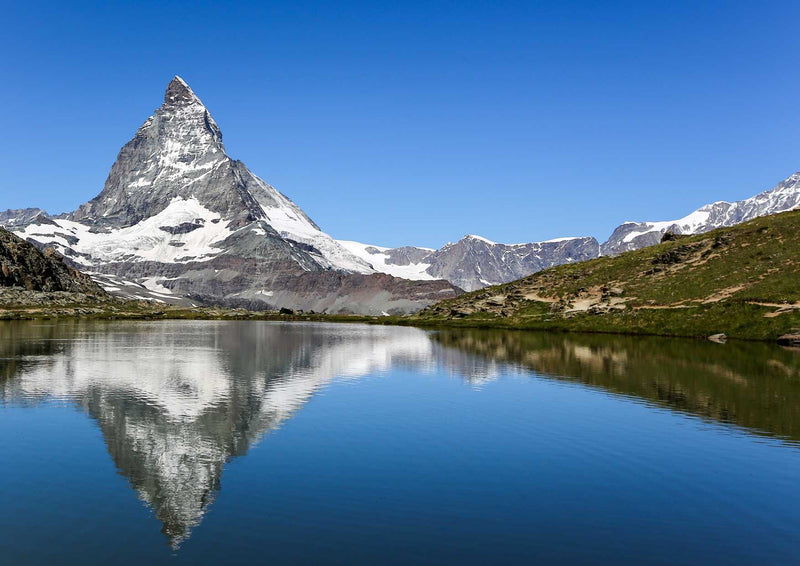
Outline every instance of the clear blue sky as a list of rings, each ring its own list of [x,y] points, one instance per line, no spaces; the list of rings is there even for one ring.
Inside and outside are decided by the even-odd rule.
[[[207,105],[222,129],[229,154],[295,200],[322,228],[336,237],[381,244],[437,246],[471,232],[506,243],[591,234],[603,240],[622,221],[678,218],[708,201],[741,199],[771,187],[800,168],[800,72],[799,2],[463,2],[341,2],[154,2],[150,3],[4,2],[0,92],[0,208],[38,206],[53,212],[70,210],[99,193],[119,149],[161,102],[164,88],[174,74],[182,75]]]

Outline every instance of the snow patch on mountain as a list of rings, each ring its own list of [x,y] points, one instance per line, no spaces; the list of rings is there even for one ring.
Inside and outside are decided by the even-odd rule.
[[[480,241],[490,245],[496,245],[496,242],[490,240],[481,236],[469,234],[463,237],[465,238]]]
[[[216,245],[234,233],[218,214],[202,206],[196,198],[183,199],[177,196],[159,213],[132,226],[119,229],[111,229],[107,232],[94,230],[85,224],[65,219],[54,219],[51,224],[32,224],[17,233],[21,236],[55,248],[80,264],[89,265],[122,261],[156,261],[164,263],[173,263],[208,260],[224,251]],[[185,226],[196,228],[184,233]]]
[[[414,280],[432,280],[436,278],[425,271],[430,267],[430,263],[421,262],[404,265],[399,265],[392,262],[391,256],[388,252],[392,252],[391,248],[370,245],[354,241],[339,240],[338,243],[354,255],[360,258],[371,266],[376,271],[398,277]],[[429,249],[424,249],[433,253],[434,250]]]
[[[369,263],[329,235],[321,231],[296,205],[283,195],[279,193],[278,206],[263,207],[267,222],[278,232],[281,237],[309,245],[316,249],[329,264],[331,268],[357,273],[368,274],[374,272]]]
[[[676,227],[682,233],[686,234],[693,233],[702,227],[708,220],[711,212],[708,208],[712,205],[708,205],[693,212],[681,219],[674,221],[647,222],[642,226],[631,232],[624,237],[623,241],[627,243],[644,233],[657,231],[663,233],[672,226]]]

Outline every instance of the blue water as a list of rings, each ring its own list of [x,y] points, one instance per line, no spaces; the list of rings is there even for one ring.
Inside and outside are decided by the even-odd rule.
[[[408,328],[276,323],[159,321],[148,323],[9,323],[0,326],[0,561],[5,564],[167,563],[387,564],[800,564],[800,424],[794,412],[799,405],[800,354],[775,348],[651,340],[542,336],[534,341],[513,333],[450,332],[445,335]]]

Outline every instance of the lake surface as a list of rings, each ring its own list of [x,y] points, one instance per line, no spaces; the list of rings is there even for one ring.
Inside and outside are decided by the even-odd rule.
[[[198,321],[0,323],[0,562],[7,564],[176,564],[181,563],[370,564],[800,564],[800,353],[765,344],[714,344],[701,341],[463,330],[434,332],[405,328],[352,325]]]

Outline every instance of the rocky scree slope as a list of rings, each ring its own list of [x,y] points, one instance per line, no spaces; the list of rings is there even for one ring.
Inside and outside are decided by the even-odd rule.
[[[511,283],[487,288],[439,303],[420,312],[414,319],[419,323],[442,324],[696,336],[724,333],[732,337],[755,339],[775,339],[800,328],[800,210],[760,218],[732,227],[692,236],[669,236],[661,244],[613,257],[606,257],[545,270]]]
[[[16,232],[37,245],[54,247],[73,264],[101,280],[114,293],[123,288],[114,281],[138,284],[149,290],[151,298],[167,302],[184,297],[222,305],[247,303],[251,308],[270,309],[281,307],[308,309],[320,303],[320,288],[298,287],[290,283],[294,276],[311,282],[317,275],[327,282],[329,271],[361,275],[362,295],[372,292],[364,308],[349,302],[347,309],[362,314],[411,312],[447,296],[456,296],[461,290],[441,280],[421,285],[401,280],[379,290],[375,282],[386,282],[385,278],[369,279],[375,270],[324,232],[293,202],[226,154],[220,129],[195,92],[178,76],[167,87],[164,102],[121,150],[99,195],[70,214],[49,218],[38,217]],[[338,312],[334,296],[327,298],[329,312]]]

